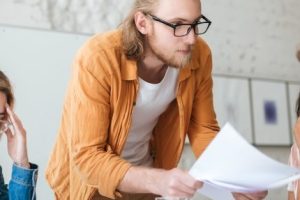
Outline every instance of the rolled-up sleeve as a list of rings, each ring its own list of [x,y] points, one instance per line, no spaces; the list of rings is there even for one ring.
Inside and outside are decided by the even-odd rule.
[[[95,187],[101,195],[111,198],[121,195],[117,190],[118,185],[125,175],[131,165],[126,161],[120,158],[113,150],[108,142],[111,113],[110,108],[111,75],[109,71],[105,71],[103,65],[109,65],[109,60],[104,53],[89,53],[85,52],[85,54],[79,54],[76,60],[72,79],[70,87],[69,101],[71,110],[69,115],[70,119],[70,154],[71,164],[75,172],[77,172],[82,182],[92,187]]]

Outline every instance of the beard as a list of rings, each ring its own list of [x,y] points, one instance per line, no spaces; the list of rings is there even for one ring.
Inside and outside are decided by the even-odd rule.
[[[153,54],[155,56],[164,63],[170,67],[177,68],[182,68],[186,65],[191,61],[192,53],[192,46],[188,46],[188,48],[181,48],[184,49],[188,49],[190,52],[184,55],[181,54],[184,54],[180,52],[180,49],[171,51],[165,50],[161,45],[157,44],[157,40],[154,35],[150,35],[152,36],[148,36],[146,40],[148,46],[150,50]]]

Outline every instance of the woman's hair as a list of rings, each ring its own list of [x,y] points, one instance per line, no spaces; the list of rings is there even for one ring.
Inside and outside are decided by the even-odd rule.
[[[300,91],[299,94],[298,98],[296,102],[296,113],[297,117],[300,117]]]
[[[13,107],[14,103],[14,97],[12,87],[8,78],[0,69],[0,92],[3,92],[6,96],[8,105],[12,107]]]
[[[136,13],[139,11],[145,14],[148,14],[153,12],[157,5],[159,1],[160,0],[135,0],[133,7],[130,12],[129,14],[122,23],[121,25],[122,33],[122,38],[123,48],[124,52],[128,59],[133,59],[137,60],[141,58],[144,52],[144,46],[143,42],[144,40],[144,36],[138,31],[136,27],[134,18]]]

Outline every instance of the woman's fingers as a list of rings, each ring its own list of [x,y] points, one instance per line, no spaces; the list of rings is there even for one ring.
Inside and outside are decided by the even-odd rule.
[[[15,115],[7,103],[6,107],[6,111],[8,115],[8,119],[15,127],[17,123],[16,122]]]
[[[25,129],[24,129],[22,124],[20,120],[17,115],[13,112],[9,106],[10,105],[6,105],[6,109],[9,117],[10,122],[12,123],[13,133],[14,134],[20,134],[24,135],[25,133]]]

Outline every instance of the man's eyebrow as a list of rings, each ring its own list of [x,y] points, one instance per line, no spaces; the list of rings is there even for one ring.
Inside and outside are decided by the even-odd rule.
[[[189,23],[191,21],[183,18],[172,18],[167,21],[180,21]],[[192,21],[192,23],[196,21],[200,20],[202,15],[199,16]]]
[[[0,115],[5,115],[5,112],[1,112]]]

